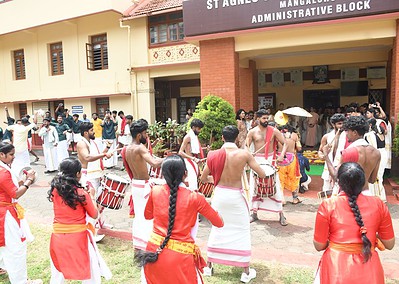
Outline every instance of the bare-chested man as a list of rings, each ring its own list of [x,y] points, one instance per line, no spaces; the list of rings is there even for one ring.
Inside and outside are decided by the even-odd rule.
[[[293,200],[291,204],[297,204],[301,202],[298,196],[299,184],[300,176],[301,178],[299,163],[296,156],[296,152],[301,150],[302,148],[299,138],[294,128],[289,124],[280,127],[280,129],[283,134],[284,135],[287,147],[286,150],[285,158],[282,163],[279,164],[280,168],[278,173],[280,181],[282,192],[285,189],[291,191]],[[278,143],[278,149],[281,153],[283,145],[280,143]],[[285,199],[283,195],[283,204]]]
[[[340,163],[342,150],[344,150],[346,142],[346,133],[342,131],[344,122],[346,121],[346,117],[340,113],[336,113],[330,118],[330,122],[333,126],[333,130],[326,134],[322,137],[318,153],[318,156],[322,159],[324,159],[323,148],[328,144],[330,144],[332,149],[329,153],[329,158],[332,162],[335,167]],[[323,184],[323,191],[333,190],[334,185],[329,173],[328,168],[325,162],[324,169],[322,174]]]
[[[147,163],[151,165],[154,168],[158,168],[161,166],[163,159],[159,158],[154,158],[146,147],[148,123],[145,119],[139,119],[131,124],[130,130],[132,137],[132,143],[124,148],[122,151],[122,156],[126,169],[132,178],[131,188],[132,190],[132,200],[134,203],[134,209],[135,217],[133,220],[133,244],[136,250],[146,250],[147,243],[153,228],[153,221],[144,219],[144,211],[151,188],[149,172],[147,167]]]
[[[200,163],[204,157],[202,150],[201,145],[199,141],[198,136],[201,130],[204,126],[204,124],[201,120],[197,119],[192,119],[190,126],[191,129],[183,139],[179,152],[179,155],[183,157],[185,161],[188,174],[187,175],[187,179],[189,186],[189,190],[198,190],[198,182],[199,170],[198,163]]]
[[[98,146],[94,140],[95,138],[94,133],[93,124],[89,122],[84,122],[80,124],[80,128],[82,139],[77,144],[77,150],[78,158],[83,166],[81,171],[82,175],[80,183],[87,188],[91,195],[93,199],[102,192],[98,192],[100,187],[100,179],[104,176],[102,162],[102,158],[109,158],[113,154],[107,153],[108,149],[104,149],[104,152],[100,152]],[[105,236],[103,235],[96,234],[95,239],[97,243],[99,241]],[[100,213],[103,207],[99,206]],[[92,220],[92,224],[96,221]]]
[[[241,277],[241,281],[247,283],[252,279],[256,277],[256,271],[249,267],[251,252],[251,242],[249,218],[249,188],[243,188],[244,168],[247,164],[261,177],[264,178],[265,174],[261,167],[255,160],[253,156],[246,150],[238,148],[235,142],[239,132],[236,126],[225,126],[222,132],[222,138],[225,142],[221,150],[211,151],[208,155],[207,163],[201,177],[201,181],[207,182],[208,175],[212,174],[215,186],[212,202],[212,207],[222,216],[224,223],[223,228],[217,228],[213,226],[209,238],[207,248],[208,263],[204,271],[204,276],[212,276],[212,262],[223,264],[227,262],[233,263],[233,266],[244,267],[244,272]]]
[[[255,159],[262,167],[267,172],[271,167],[267,165],[275,165],[275,161],[280,162],[284,160],[287,147],[284,136],[278,129],[268,126],[269,113],[265,110],[262,109],[257,112],[257,115],[259,122],[258,126],[250,130],[247,136],[246,144],[249,149],[253,143],[256,156],[255,154]],[[264,210],[274,212],[278,212],[280,217],[280,224],[285,227],[287,223],[283,213],[282,198],[282,192],[278,175],[277,173],[275,176],[276,194],[270,198],[260,198],[256,196],[257,191],[254,180],[254,177],[251,173],[250,180],[251,189],[254,194],[252,201],[252,212],[251,221],[258,220],[257,211],[260,210]],[[279,142],[283,145],[281,153],[277,157],[277,142]]]
[[[346,149],[342,151],[341,163],[336,167],[334,167],[328,155],[332,148],[333,147],[329,144],[323,147],[323,151],[330,174],[334,181],[336,181],[338,169],[342,163],[349,162],[356,162],[362,167],[365,173],[366,181],[365,181],[363,194],[370,195],[379,196],[378,188],[374,187],[378,172],[379,165],[381,157],[379,151],[367,143],[367,141],[363,139],[364,135],[368,130],[369,126],[366,120],[363,116],[350,116],[344,124],[344,128],[349,142],[352,142]]]

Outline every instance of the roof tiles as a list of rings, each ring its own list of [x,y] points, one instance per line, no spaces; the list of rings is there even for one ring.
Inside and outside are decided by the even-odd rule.
[[[135,17],[148,14],[155,12],[157,12],[174,8],[182,7],[183,0],[143,0],[139,2],[141,3],[135,4],[125,11],[124,16],[127,17]]]

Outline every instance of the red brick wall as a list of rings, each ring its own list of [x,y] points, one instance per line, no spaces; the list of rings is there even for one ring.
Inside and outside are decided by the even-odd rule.
[[[258,106],[258,80],[256,66],[256,62],[251,60],[249,63],[249,68],[240,68],[239,73],[240,98],[240,104],[239,108],[243,108],[247,111],[252,110],[257,110]]]
[[[398,65],[399,56],[398,51],[399,53],[399,20],[397,20],[396,25],[397,35],[394,41],[391,60],[391,69],[390,92],[390,114],[391,118],[394,117],[395,125],[398,121],[397,117],[399,113],[399,63]]]
[[[219,96],[229,102],[236,111],[239,107],[240,103],[239,90],[239,59],[238,55],[235,51],[235,43],[234,38],[224,38],[222,39],[200,41],[200,68],[201,90],[201,97],[211,94]]]

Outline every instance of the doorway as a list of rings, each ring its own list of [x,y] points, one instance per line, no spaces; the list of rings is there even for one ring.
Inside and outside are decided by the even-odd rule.
[[[304,90],[303,93],[303,105],[305,109],[310,109],[310,107],[314,107],[316,109],[330,107],[336,108],[340,106],[340,93],[339,89],[335,89],[337,90]]]

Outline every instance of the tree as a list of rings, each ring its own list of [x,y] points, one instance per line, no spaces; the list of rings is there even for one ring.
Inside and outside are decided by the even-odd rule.
[[[232,105],[226,101],[219,97],[214,95],[207,95],[199,102],[193,115],[193,118],[197,118],[204,122],[204,126],[201,131],[199,135],[200,140],[205,144],[209,144],[211,147],[211,149],[216,149],[220,148],[223,143],[221,137],[222,130],[225,126],[230,125],[236,125],[235,113]],[[189,129],[190,124],[191,120],[190,120],[187,127]]]

